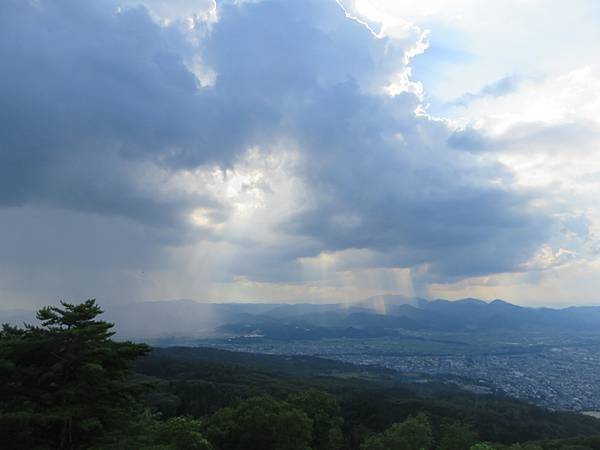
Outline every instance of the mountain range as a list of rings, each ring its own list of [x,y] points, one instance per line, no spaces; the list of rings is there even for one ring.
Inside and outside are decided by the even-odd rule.
[[[350,303],[311,304],[235,303],[205,303],[183,300],[130,303],[107,307],[104,319],[116,323],[117,337],[136,339],[153,339],[169,337],[210,338],[239,337],[262,337],[274,339],[314,339],[342,337],[368,337],[391,336],[406,331],[468,332],[501,331],[550,331],[587,332],[600,331],[600,306],[570,307],[561,309],[521,307],[499,299],[489,302],[470,298],[452,301],[440,299],[434,300],[387,295]],[[0,321],[14,324],[35,323],[33,312],[22,310],[0,311]]]

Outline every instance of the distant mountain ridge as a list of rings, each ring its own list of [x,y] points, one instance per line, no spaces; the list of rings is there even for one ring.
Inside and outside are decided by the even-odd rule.
[[[600,331],[600,306],[569,307],[564,309],[522,307],[499,299],[489,302],[471,298],[452,301],[442,299],[430,300],[391,295],[385,295],[349,303],[314,304],[232,303],[203,303],[185,300],[132,303],[112,306],[106,309],[105,319],[115,323],[119,337],[145,339],[168,337],[210,338],[215,337],[265,337],[275,339],[318,339],[326,337],[371,337],[394,335],[404,330],[419,331],[472,332],[498,330]],[[35,321],[32,311],[13,311],[0,312],[0,321],[16,324]]]

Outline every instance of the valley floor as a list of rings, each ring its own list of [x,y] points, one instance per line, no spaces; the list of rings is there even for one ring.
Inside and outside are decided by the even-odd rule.
[[[524,337],[514,343],[509,336],[489,335],[474,336],[466,334],[460,336],[434,335],[393,338],[282,341],[247,338],[196,342],[196,344],[237,351],[284,355],[303,355],[318,356],[356,364],[380,366],[396,370],[417,380],[421,374],[438,378],[446,378],[472,391],[481,393],[494,392],[511,396],[551,409],[573,411],[600,411],[600,385],[597,381],[600,370],[600,340],[598,336],[576,335],[548,338],[539,335]]]

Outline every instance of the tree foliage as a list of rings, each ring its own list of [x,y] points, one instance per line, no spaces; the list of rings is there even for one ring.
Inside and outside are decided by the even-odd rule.
[[[477,433],[475,432],[469,427],[458,421],[453,421],[442,424],[441,429],[441,437],[438,445],[445,450],[462,450],[469,449],[477,440]]]
[[[241,402],[234,408],[224,408],[205,420],[203,428],[204,433],[217,450],[264,450],[268,449],[287,450],[309,450],[312,437],[312,421],[305,412],[284,401],[279,401],[267,396],[259,396]]]
[[[306,413],[312,421],[312,431],[311,448],[315,450],[338,450],[344,446],[344,441],[341,429],[344,420],[340,416],[340,407],[334,396],[325,392],[314,389],[311,389],[291,395],[288,399],[289,403]]]
[[[477,443],[470,447],[470,450],[497,450],[496,448],[489,445],[490,444],[482,443]]]
[[[157,422],[154,426],[152,431],[154,443],[165,445],[174,450],[212,450],[212,446],[206,439],[201,432],[201,423],[199,420],[187,417],[175,417],[163,422]]]
[[[363,450],[429,450],[433,444],[433,435],[431,426],[427,418],[424,414],[419,414],[400,423],[396,423],[382,433],[369,438],[361,448]]]
[[[4,325],[0,334],[0,434],[3,438],[2,448],[47,448],[70,449],[89,448],[94,440],[123,423],[131,413],[132,407],[141,392],[140,385],[129,381],[129,362],[149,351],[147,345],[112,341],[112,324],[95,318],[103,312],[92,298],[78,305],[62,302],[60,307],[44,307],[36,315],[42,326],[26,325],[23,329]]]

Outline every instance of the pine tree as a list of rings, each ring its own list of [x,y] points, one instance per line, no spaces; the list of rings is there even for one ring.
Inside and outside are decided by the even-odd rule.
[[[103,312],[93,298],[80,304],[61,303],[61,307],[44,307],[36,315],[42,326],[25,325],[24,329],[4,325],[0,334],[0,424],[1,448],[40,448],[77,449],[89,447],[106,433],[125,424],[130,416],[130,412],[142,390],[142,385],[129,380],[129,362],[149,351],[149,346],[127,342],[116,342],[111,339],[113,324],[95,318]]]

